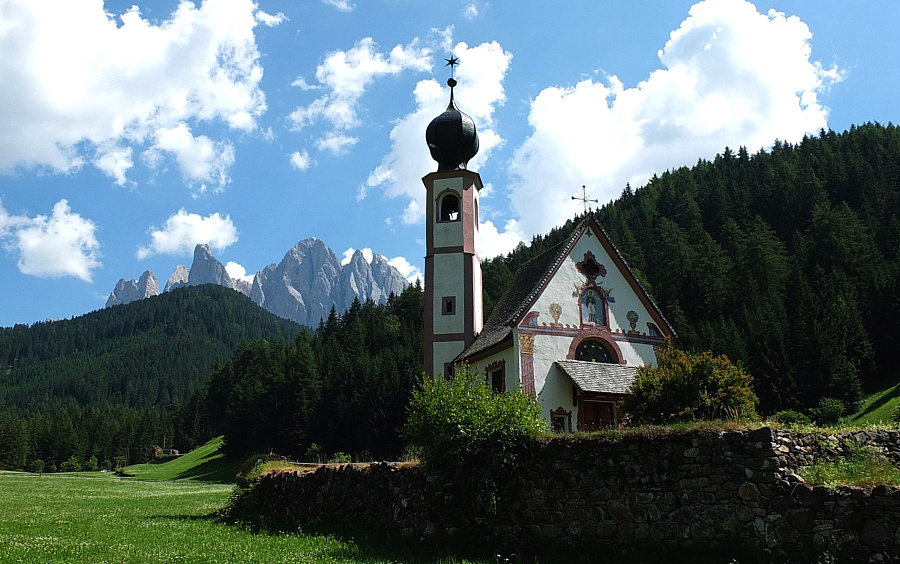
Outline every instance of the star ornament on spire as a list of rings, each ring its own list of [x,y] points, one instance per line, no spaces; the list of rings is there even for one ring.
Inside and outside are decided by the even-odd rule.
[[[445,59],[446,63],[445,66],[451,66],[451,78],[455,76],[455,66],[460,65],[459,58],[451,55],[451,58]]]

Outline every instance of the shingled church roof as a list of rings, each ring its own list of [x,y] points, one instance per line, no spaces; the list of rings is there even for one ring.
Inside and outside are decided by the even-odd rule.
[[[627,394],[639,367],[614,364],[572,360],[559,360],[555,363],[580,391],[610,394]]]
[[[557,265],[566,255],[560,252],[568,247],[569,241],[560,243],[522,265],[515,273],[507,289],[495,306],[482,331],[471,345],[458,356],[457,360],[471,357],[502,342],[511,336],[511,327],[516,323],[522,312],[533,300]]]

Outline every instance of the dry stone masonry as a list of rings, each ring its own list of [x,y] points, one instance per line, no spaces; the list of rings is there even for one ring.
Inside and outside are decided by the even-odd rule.
[[[384,530],[387,534],[421,538],[458,534],[507,543],[545,541],[573,544],[639,542],[692,544],[742,542],[763,551],[789,552],[803,548],[837,548],[865,558],[884,559],[900,557],[900,489],[892,487],[841,487],[833,490],[806,485],[796,472],[800,467],[839,455],[853,444],[869,445],[895,461],[900,460],[900,431],[865,431],[840,436],[806,435],[765,427],[753,430],[680,432],[661,430],[636,433],[556,438],[524,446],[519,472],[504,479],[508,487],[493,514],[474,514],[453,504],[452,487],[422,470],[383,463],[361,469],[350,466],[324,467],[311,474],[285,473],[264,475],[252,493],[271,516],[303,523],[317,522]]]

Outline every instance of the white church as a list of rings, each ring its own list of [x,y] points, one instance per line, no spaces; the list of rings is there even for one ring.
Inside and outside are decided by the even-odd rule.
[[[455,365],[466,363],[474,373],[483,373],[496,392],[519,387],[540,397],[544,416],[553,430],[564,432],[596,430],[621,425],[620,406],[639,366],[656,364],[656,353],[675,333],[592,214],[588,214],[569,239],[529,261],[519,269],[488,319],[483,318],[481,261],[474,247],[479,225],[479,193],[483,185],[478,173],[465,169],[468,162],[478,151],[478,137],[473,119],[458,110],[453,97],[454,78],[447,81],[451,89],[449,108],[429,124],[425,137],[439,170],[423,177],[427,198],[425,281],[425,371],[432,376],[450,373]]]

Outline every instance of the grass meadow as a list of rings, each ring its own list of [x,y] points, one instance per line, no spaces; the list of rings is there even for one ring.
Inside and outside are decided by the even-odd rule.
[[[211,516],[226,504],[233,489],[233,485],[187,481],[148,481],[119,478],[111,474],[92,473],[37,475],[7,472],[0,474],[0,563],[52,563],[262,563],[449,562],[466,562],[455,558],[432,555],[417,555],[408,548],[397,554],[386,548],[362,549],[352,540],[321,535],[256,533],[246,528],[219,522]]]
[[[186,480],[170,481],[149,481],[98,473],[50,474],[38,475],[0,471],[0,564],[108,563],[218,563],[222,564],[339,563],[509,564],[636,563],[733,563],[732,550],[691,548],[671,549],[650,546],[558,548],[495,553],[490,547],[476,547],[465,541],[455,546],[425,548],[413,542],[394,543],[353,537],[296,532],[256,532],[246,527],[220,522],[213,514],[226,505],[233,490],[231,485]],[[740,563],[764,562],[741,551]]]

